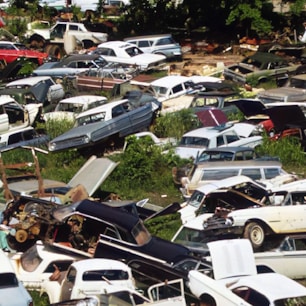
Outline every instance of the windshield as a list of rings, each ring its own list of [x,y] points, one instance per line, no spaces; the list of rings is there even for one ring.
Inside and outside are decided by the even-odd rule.
[[[168,89],[167,87],[156,86],[152,86],[154,92],[156,97],[162,97],[166,96]]]
[[[145,227],[142,222],[138,222],[132,230],[132,234],[134,238],[138,245],[143,245],[149,242],[151,238],[151,236],[147,229]]]
[[[198,159],[198,162],[207,161],[229,161],[233,160],[234,153],[232,152],[217,152],[219,151],[211,152],[204,152],[206,151],[202,152]]]
[[[191,247],[196,247],[207,248],[207,246],[205,242],[207,241],[207,237],[205,237],[205,235],[204,231],[199,230],[185,227],[183,227],[179,233],[173,241],[173,242]]]
[[[182,146],[195,146],[204,147],[208,147],[209,143],[209,139],[203,137],[199,137],[185,136],[186,137],[182,137],[182,138],[179,145]]]
[[[21,265],[24,270],[28,272],[32,272],[36,270],[39,265],[42,261],[42,259],[38,254],[36,246],[34,246],[32,247],[22,254],[21,259]]]
[[[196,208],[198,208],[202,202],[205,196],[206,195],[202,192],[195,190],[192,195],[188,202],[188,205],[190,205]]]
[[[60,102],[56,108],[55,111],[64,111],[77,113],[81,112],[83,108],[83,104],[77,103],[70,103]]]

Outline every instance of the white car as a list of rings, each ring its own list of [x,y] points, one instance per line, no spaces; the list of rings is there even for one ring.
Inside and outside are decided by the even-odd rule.
[[[37,103],[22,105],[19,104],[15,99],[8,95],[1,95],[0,98],[0,134],[5,132],[14,131],[30,126],[32,126],[40,115],[42,110],[42,103]]]
[[[213,278],[200,271],[193,270],[189,272],[189,280],[188,284],[192,293],[207,305],[211,306],[216,305],[239,306],[260,305],[274,306],[281,305],[305,305],[306,301],[306,288],[297,282],[281,274],[275,273],[264,273],[258,274],[252,249],[250,242],[246,239],[233,239],[231,240],[221,240],[208,243],[213,269]]]
[[[41,242],[41,241],[37,241],[35,245],[34,245],[24,252],[12,253],[10,260],[14,268],[16,274],[19,280],[23,283],[25,287],[29,290],[42,291],[42,283],[49,280],[50,276],[54,273],[55,268],[54,264],[61,271],[67,271],[70,265],[77,260],[83,259],[86,257],[78,256],[75,254],[71,255],[61,252],[57,252],[46,246]]]
[[[13,96],[19,102],[23,104],[36,103],[42,103],[44,107],[46,107],[56,103],[65,96],[65,91],[63,85],[54,81],[50,76],[34,76],[15,80],[6,84],[5,87],[4,92]],[[18,95],[17,93],[24,94],[24,101],[20,101],[17,99]],[[13,93],[16,92],[16,95]]]
[[[0,300],[2,305],[13,306],[32,306],[33,302],[31,297],[21,281],[17,276],[7,254],[0,249],[0,260],[1,264],[0,269]]]
[[[75,117],[80,113],[85,111],[102,105],[108,102],[107,98],[103,96],[91,95],[79,95],[81,96],[76,96],[64,99],[58,102],[57,106],[53,112],[45,113],[44,116],[45,120],[67,120],[74,121]]]
[[[262,252],[255,252],[255,260],[256,264],[270,269],[276,272],[284,275],[292,279],[306,279],[306,272],[305,268],[306,262],[306,234],[300,235],[290,235],[284,238],[284,240],[275,248]]]
[[[96,293],[100,293],[104,286],[106,289],[110,284],[130,289],[136,289],[135,285],[135,281],[133,277],[131,268],[126,264],[121,261],[103,258],[91,258],[73,262],[65,274],[60,285],[55,279],[52,284],[49,280],[44,286],[44,288],[48,294],[51,303],[72,299],[81,298],[92,295]]]
[[[149,70],[155,68],[161,67],[166,62],[166,57],[162,55],[156,54],[151,54],[145,53],[139,49],[136,45],[127,42],[119,41],[110,41],[99,44],[96,50],[92,51],[92,54],[98,54],[102,56],[106,61],[138,66],[139,66],[140,70]]]
[[[245,190],[245,193],[252,193],[252,195],[255,199],[255,194],[259,198],[263,198],[267,194],[267,190],[260,184],[248,177],[244,175],[239,175],[219,180],[200,186],[194,190],[192,194],[187,201],[180,205],[182,207],[179,211],[181,218],[183,224],[200,214],[207,213],[213,214],[215,210],[215,206],[211,204],[208,208],[205,201],[209,194],[215,191],[221,190],[234,189]]]
[[[211,148],[231,146],[241,146],[254,148],[262,142],[262,136],[250,136],[255,128],[255,126],[251,124],[243,123],[238,123],[234,124],[228,123],[223,125],[203,127],[193,130],[183,135],[179,144],[175,150],[175,154],[183,158],[188,159],[190,158],[194,160],[206,149]]]
[[[296,192],[294,201],[284,201],[279,205],[268,205],[259,207],[259,206],[250,208],[233,210],[226,215],[218,218],[217,216],[207,220],[203,225],[207,235],[213,232],[213,235],[221,235],[225,233],[231,236],[248,238],[251,242],[254,249],[258,251],[271,240],[280,240],[285,236],[291,234],[303,234],[306,230],[306,212],[305,208],[306,202],[306,193]]]

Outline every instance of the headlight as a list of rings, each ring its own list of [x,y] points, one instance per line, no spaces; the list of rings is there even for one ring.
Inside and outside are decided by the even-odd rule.
[[[56,147],[56,144],[54,143],[49,143],[48,149],[50,150],[48,151],[54,151]]]
[[[83,139],[83,143],[89,143],[90,141],[90,140],[88,136],[84,136]]]
[[[232,226],[234,222],[235,221],[231,218],[226,218],[225,223],[226,226]]]

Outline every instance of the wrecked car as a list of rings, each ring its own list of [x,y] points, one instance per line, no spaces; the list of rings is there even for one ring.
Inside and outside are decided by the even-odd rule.
[[[150,126],[155,115],[155,110],[153,108],[153,103],[148,103],[145,105],[133,108],[127,99],[122,100],[110,102],[104,105],[86,111],[80,114],[76,118],[75,125],[72,129],[57,137],[51,140],[49,144],[49,151],[54,152],[75,148],[81,150],[86,151],[86,149],[99,146],[98,150],[102,150],[101,145],[107,146],[107,142],[110,142],[109,145],[123,143],[125,136],[138,132],[147,128]]]

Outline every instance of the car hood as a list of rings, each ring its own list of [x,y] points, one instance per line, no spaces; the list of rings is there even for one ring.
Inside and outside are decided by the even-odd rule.
[[[277,106],[269,108],[266,109],[265,112],[270,118],[274,125],[275,129],[279,131],[288,128],[296,128],[296,127],[304,129],[306,128],[306,119],[304,114],[300,107],[296,105],[286,105],[282,106]]]
[[[205,128],[205,126],[215,126],[223,124],[227,122],[228,120],[225,114],[222,110],[216,109],[208,109],[203,111],[197,112],[197,116]]]
[[[68,185],[74,187],[80,184],[84,186],[90,197],[97,189],[106,179],[112,172],[116,168],[118,164],[114,162],[107,158],[97,158],[96,156],[92,156],[79,170],[69,182]]]
[[[234,100],[229,103],[232,103],[243,113],[245,117],[249,117],[261,114],[265,114],[265,106],[260,100],[250,99],[241,99],[237,100]]]
[[[215,241],[207,243],[210,253],[210,255],[213,267],[214,279],[218,280],[237,276],[242,277],[240,276],[256,275],[257,273],[254,255],[250,241],[247,239],[231,239],[229,240],[223,240]]]

